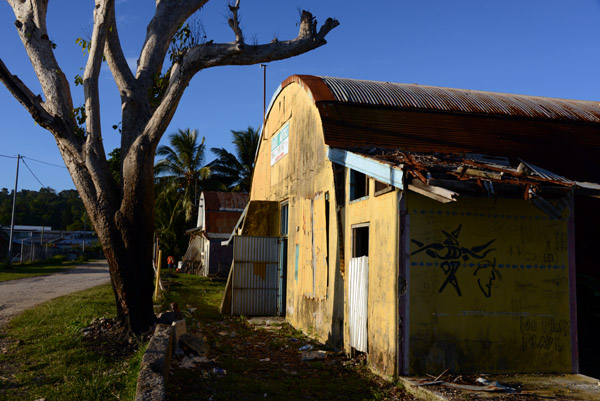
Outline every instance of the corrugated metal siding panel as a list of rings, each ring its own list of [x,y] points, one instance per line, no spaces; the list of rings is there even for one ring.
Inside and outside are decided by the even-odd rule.
[[[368,305],[368,257],[365,256],[357,258],[351,258],[349,266],[349,313],[350,345],[360,352],[368,352],[368,333],[367,329]]]
[[[277,314],[278,270],[278,237],[249,237],[235,236],[234,241],[234,269],[232,277],[232,313],[236,315],[261,316],[268,316]]]
[[[513,117],[584,122],[600,123],[600,103],[596,102],[499,93],[408,84],[370,81],[328,77],[322,77],[323,82],[327,85],[338,102],[431,111],[507,116]]]

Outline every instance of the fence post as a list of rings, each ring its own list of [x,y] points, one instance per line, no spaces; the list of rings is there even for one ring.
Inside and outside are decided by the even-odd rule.
[[[162,252],[162,250],[159,250],[158,255],[158,260],[156,274],[155,290],[154,294],[154,298],[155,302],[158,299],[159,291],[160,274],[161,270]]]

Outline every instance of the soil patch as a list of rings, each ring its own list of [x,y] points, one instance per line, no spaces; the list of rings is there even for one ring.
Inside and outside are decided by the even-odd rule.
[[[167,394],[169,400],[231,400],[235,399],[256,400],[409,400],[415,399],[393,383],[371,373],[365,365],[364,355],[350,360],[344,354],[325,349],[322,345],[301,334],[286,323],[256,329],[242,318],[226,318],[221,321],[203,323],[201,330],[197,327],[188,330],[205,341],[209,349],[206,355],[195,355],[180,353],[173,358],[171,374],[169,378]]]
[[[97,318],[92,321],[89,326],[81,330],[84,342],[87,348],[97,354],[117,360],[128,358],[132,355],[139,349],[140,343],[144,341],[144,338],[139,339],[128,335],[123,329],[116,319],[104,318]]]

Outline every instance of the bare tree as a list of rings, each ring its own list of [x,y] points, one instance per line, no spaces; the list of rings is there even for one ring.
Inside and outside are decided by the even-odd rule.
[[[156,0],[155,14],[147,27],[147,34],[139,56],[137,71],[133,75],[126,61],[117,30],[114,0],[96,0],[93,15],[94,24],[91,39],[87,43],[89,54],[81,81],[85,98],[85,110],[74,108],[69,84],[56,59],[46,26],[47,0],[7,0],[16,15],[15,25],[42,87],[43,97],[34,93],[0,61],[0,79],[17,100],[27,109],[37,123],[52,133],[102,244],[109,265],[117,306],[117,314],[125,329],[134,333],[143,333],[151,327],[155,319],[152,306],[152,238],[154,226],[153,205],[153,166],[156,147],[172,118],[185,89],[194,75],[202,69],[227,65],[248,65],[293,57],[324,45],[326,35],[339,24],[335,19],[329,19],[318,29],[316,21],[309,12],[302,12],[298,37],[287,41],[273,41],[267,44],[246,44],[238,19],[239,0],[230,9],[229,24],[236,38],[230,43],[202,42],[178,49],[166,77],[161,74],[172,40],[184,22],[209,0]],[[122,110],[121,133],[121,183],[114,182],[102,142],[98,77],[104,57],[120,92]],[[85,120],[84,129],[77,124]]]

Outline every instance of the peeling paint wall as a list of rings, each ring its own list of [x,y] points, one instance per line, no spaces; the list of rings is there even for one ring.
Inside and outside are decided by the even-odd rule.
[[[339,346],[342,340],[343,304],[343,283],[337,264],[337,227],[335,219],[327,216],[335,216],[335,195],[332,164],[327,159],[320,118],[317,109],[305,90],[295,83],[284,88],[275,100],[267,118],[257,157],[250,200],[288,201],[288,230],[286,318],[295,326],[334,346]]]
[[[440,372],[447,368],[457,372],[572,372],[572,356],[570,306],[572,301],[569,285],[569,273],[572,267],[569,257],[569,209],[560,220],[553,220],[527,202],[520,200],[460,197],[457,203],[442,204],[410,192],[407,204],[410,228],[409,370],[411,374]]]

